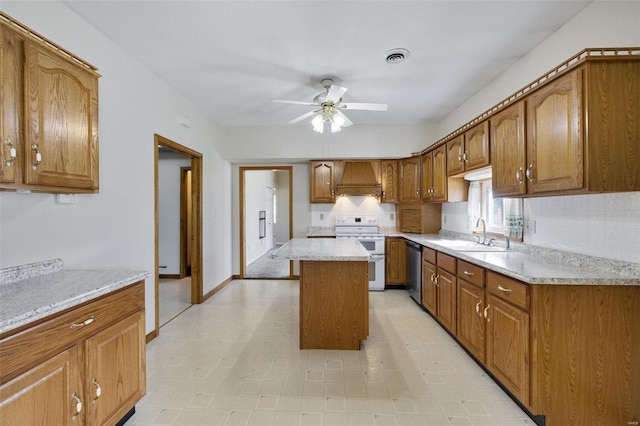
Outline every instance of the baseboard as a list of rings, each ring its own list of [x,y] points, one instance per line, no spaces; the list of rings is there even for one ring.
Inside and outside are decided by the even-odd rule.
[[[146,342],[147,344],[157,337],[158,334],[157,334],[156,330],[153,330],[153,331],[146,335]]]
[[[213,289],[207,293],[203,295],[202,302],[206,301],[207,300],[225,287],[234,279],[235,279],[233,275],[224,281]]]
[[[180,274],[159,274],[159,278],[163,278],[178,279],[182,278]]]

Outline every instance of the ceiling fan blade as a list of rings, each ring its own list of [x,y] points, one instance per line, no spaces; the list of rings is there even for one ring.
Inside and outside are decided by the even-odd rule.
[[[326,102],[331,102],[335,103],[338,102],[347,90],[347,88],[342,87],[335,85],[331,85],[328,90],[326,97]]]
[[[299,101],[283,100],[273,100],[270,102],[279,103],[283,103],[300,105],[311,106],[320,106],[320,104],[312,102]]]
[[[320,112],[322,111],[320,110],[312,110],[314,111],[310,111],[302,115],[295,118],[288,123],[290,124],[294,124],[303,120],[311,116]]]
[[[382,111],[387,111],[388,107],[388,104],[370,103],[342,103],[335,105],[338,108],[356,110],[361,110]]]
[[[343,123],[342,127],[347,127],[353,125],[353,122],[344,114],[340,111],[338,110],[334,110],[336,114],[344,119],[344,125]]]

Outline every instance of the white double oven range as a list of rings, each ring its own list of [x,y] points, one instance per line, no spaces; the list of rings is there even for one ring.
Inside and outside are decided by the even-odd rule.
[[[385,237],[379,231],[378,220],[376,216],[337,216],[335,230],[336,238],[350,238],[357,239],[365,248],[369,253],[369,268],[368,272],[369,280],[369,290],[384,290],[385,286]]]

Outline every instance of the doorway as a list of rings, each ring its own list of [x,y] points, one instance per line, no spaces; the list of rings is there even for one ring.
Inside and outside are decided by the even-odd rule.
[[[201,303],[203,298],[202,275],[202,155],[196,151],[156,134],[154,138],[155,208],[155,324],[154,337],[158,335],[161,325],[161,293],[167,297],[180,297],[179,285],[187,285],[186,294],[183,298],[187,308],[192,304]],[[181,165],[175,168],[174,173],[177,188],[174,192],[175,215],[178,229],[172,229],[179,236],[174,246],[176,253],[174,264],[164,259],[161,264],[161,248],[164,243],[161,239],[163,231],[161,216],[162,201],[165,194],[161,185],[161,152],[170,152],[177,158],[182,160],[176,163]],[[175,286],[168,292],[161,292],[160,280],[161,275],[175,281]],[[169,271],[169,264],[173,268]]]
[[[240,235],[239,243],[240,249],[240,278],[281,279],[293,279],[293,262],[274,261],[267,255],[278,246],[291,239],[293,234],[292,183],[292,166],[252,166],[254,167],[239,167],[240,213],[239,227]],[[250,275],[247,267],[251,264]]]

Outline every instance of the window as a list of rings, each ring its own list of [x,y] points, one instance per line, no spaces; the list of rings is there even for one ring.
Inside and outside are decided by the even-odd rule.
[[[523,220],[523,205],[521,199],[498,198],[493,198],[491,178],[470,182],[469,193],[469,227],[474,233],[478,233],[482,232],[481,227],[476,225],[479,218],[484,219],[487,233],[502,235],[507,235],[511,238],[522,240]]]

